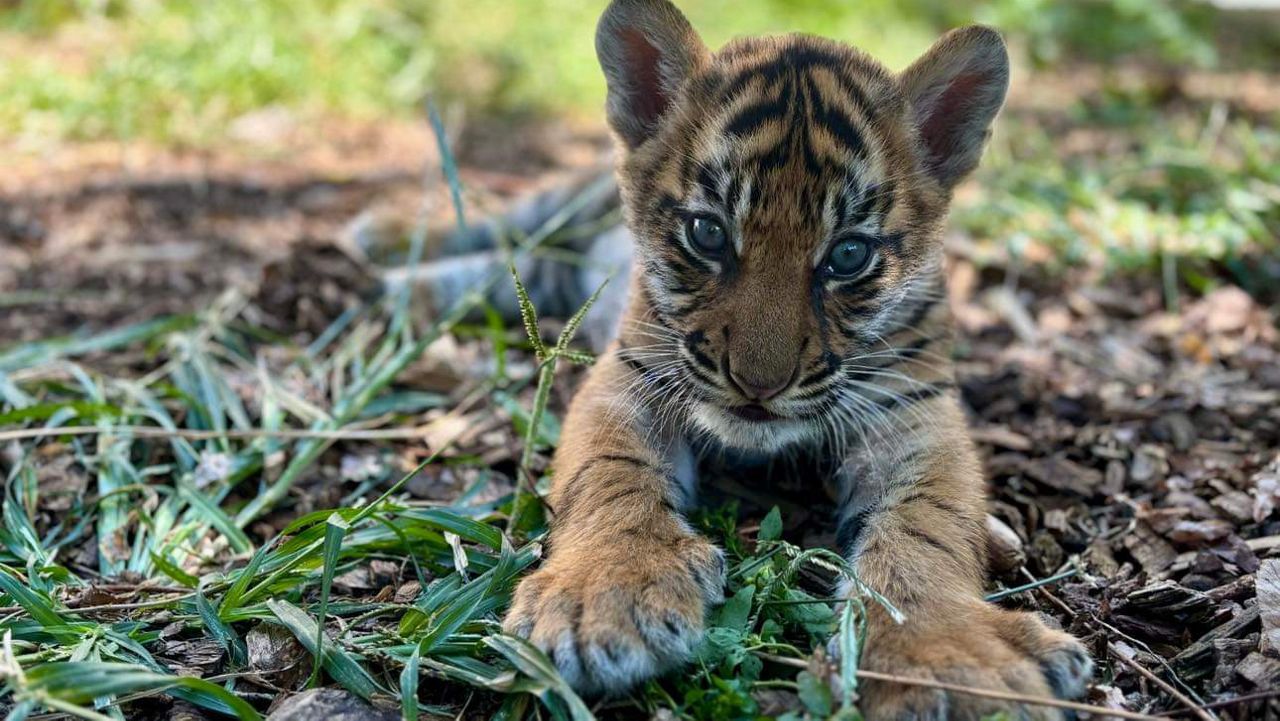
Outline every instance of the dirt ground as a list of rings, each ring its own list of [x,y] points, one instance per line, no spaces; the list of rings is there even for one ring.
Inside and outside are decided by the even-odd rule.
[[[959,366],[974,433],[985,459],[1004,551],[995,576],[1008,587],[1059,575],[1062,579],[1008,603],[1039,608],[1088,641],[1100,667],[1090,701],[1133,709],[1185,711],[1189,702],[1209,704],[1221,718],[1280,718],[1280,486],[1280,338],[1275,317],[1260,302],[1229,284],[1203,297],[1182,297],[1179,312],[1168,312],[1156,277],[1101,277],[1094,271],[1058,275],[977,259],[967,238],[953,237],[950,290],[963,338]],[[412,213],[425,192],[443,220],[449,207],[432,138],[425,124],[379,123],[279,131],[289,139],[266,152],[252,142],[215,153],[106,145],[27,151],[0,182],[0,346],[175,313],[198,312],[229,287],[244,287],[285,333],[320,327],[368,289],[372,279],[344,235],[360,213],[386,208]],[[455,142],[472,206],[481,212],[601,159],[608,140],[597,128],[548,125],[536,129],[466,124]]]

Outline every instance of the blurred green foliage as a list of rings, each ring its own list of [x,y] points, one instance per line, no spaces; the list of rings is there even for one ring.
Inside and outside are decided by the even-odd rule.
[[[921,8],[940,25],[955,25],[975,19],[1017,34],[1025,44],[1030,58],[1039,66],[1086,61],[1113,61],[1127,57],[1165,64],[1208,66],[1216,61],[1216,52],[1211,36],[1216,25],[1216,13],[1210,4],[1196,0],[1007,0],[982,3],[976,12],[964,8],[968,4],[920,1]]]
[[[0,4],[0,50],[8,60],[0,66],[0,131],[35,140],[54,138],[144,138],[184,142],[215,141],[234,117],[277,103],[300,112],[337,112],[358,116],[411,112],[427,91],[458,99],[480,112],[596,112],[604,92],[593,51],[593,27],[603,3],[578,0],[84,0],[11,0]],[[977,21],[992,23],[1016,37],[1040,63],[1075,57],[1110,58],[1137,50],[1167,62],[1211,62],[1212,48],[1205,36],[1211,25],[1200,5],[1144,0],[983,0],[966,4],[935,0],[861,0],[856,4],[807,0],[760,0],[727,6],[715,0],[683,0],[679,3],[713,47],[736,35],[796,30],[848,40],[899,68],[924,49],[942,27]]]
[[[1240,121],[1213,126],[1212,112],[1164,117],[1149,109],[1108,110],[1134,118],[1129,126],[1106,125],[1107,141],[1084,152],[1064,153],[1062,136],[1026,118],[1006,118],[981,170],[976,194],[957,199],[954,223],[975,238],[996,240],[998,248],[1034,262],[1048,258],[1050,266],[1103,268],[1119,271],[1159,271],[1165,262],[1175,262],[1179,280],[1195,291],[1207,291],[1223,272],[1246,289],[1264,296],[1277,268],[1261,269],[1247,258],[1263,253],[1275,258],[1280,251],[1280,131]],[[1128,146],[1129,151],[1118,155],[1110,149]]]

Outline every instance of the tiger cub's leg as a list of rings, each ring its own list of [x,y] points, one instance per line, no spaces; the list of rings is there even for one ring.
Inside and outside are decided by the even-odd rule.
[[[602,357],[571,405],[555,460],[553,486],[549,500],[554,515],[547,556],[539,570],[520,583],[503,627],[530,640],[548,653],[571,686],[587,694],[616,693],[687,661],[701,637],[707,606],[722,600],[724,565],[722,551],[691,530],[680,512],[686,496],[673,475],[672,462],[626,419],[630,409],[617,407],[617,396],[632,379],[614,353]]]
[[[1074,698],[1082,695],[1093,665],[1082,644],[1068,634],[1049,628],[1034,614],[1001,609],[983,601],[987,533],[984,523],[986,501],[982,475],[956,400],[943,394],[918,407],[937,421],[898,450],[900,454],[880,475],[870,468],[867,483],[853,482],[842,509],[841,541],[863,584],[879,591],[907,617],[897,624],[882,607],[868,600],[868,636],[861,659],[863,668],[897,675],[1045,697]],[[860,706],[867,719],[979,719],[1008,707],[1008,703],[916,686],[867,681]],[[1060,711],[1047,707],[1026,705],[1020,719],[1064,719]]]

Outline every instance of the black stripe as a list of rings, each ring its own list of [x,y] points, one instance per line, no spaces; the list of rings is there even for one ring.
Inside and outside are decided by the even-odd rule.
[[[653,370],[637,359],[631,356],[630,352],[633,348],[620,341],[616,355],[621,360],[633,371],[645,375],[650,374]]]
[[[909,344],[901,346],[895,346],[894,349],[902,359],[914,358],[922,353],[937,339],[931,336],[925,336]],[[887,365],[881,367],[889,367]],[[888,364],[893,366],[893,363]]]
[[[645,493],[648,489],[642,486],[625,486],[620,489],[616,489],[606,497],[592,503],[597,511],[608,507],[624,498],[631,496]]]
[[[738,176],[734,173],[730,178],[725,200],[726,212],[731,216],[735,213],[741,193],[741,183]]]
[[[789,115],[792,98],[792,94],[789,89],[789,85],[784,84],[777,98],[768,98],[748,105],[739,110],[725,125],[724,133],[738,137],[743,138],[757,131],[766,124],[774,120],[785,122]]]
[[[864,222],[873,215],[883,221],[891,210],[895,201],[894,185],[890,180],[862,188],[855,204],[850,214],[849,222],[850,226],[856,226]]]
[[[949,555],[952,551],[949,547],[937,539],[925,532],[913,527],[903,527],[903,532],[910,536],[919,540]]]
[[[930,312],[939,302],[936,298],[928,298],[921,301],[919,305],[913,309],[912,314],[904,321],[899,325],[899,329],[909,329],[917,327],[927,316]]]
[[[837,285],[834,291],[843,302],[856,302],[868,300],[879,294],[881,288],[873,282],[883,273],[873,271],[874,276],[846,281]],[[859,312],[856,317],[865,317],[865,312]]]
[[[861,133],[856,128],[853,120],[823,100],[821,95],[812,84],[812,78],[807,79],[813,100],[812,121],[815,125],[820,126],[850,153],[856,157],[864,157],[866,149],[864,140]]]
[[[718,187],[715,176],[715,171],[708,165],[704,163],[699,163],[697,167],[696,183],[701,186],[705,194],[723,204],[724,200]]]
[[[895,185],[890,181],[885,181],[884,183],[874,186],[875,191],[872,195],[872,213],[883,221],[888,215],[892,209],[896,198],[895,193]]]
[[[637,467],[657,473],[662,473],[658,467],[638,457],[619,454],[606,454],[585,460],[568,482],[557,514],[560,520],[568,518],[581,492],[581,480],[585,473],[601,463],[610,463],[615,462],[631,464]]]
[[[953,504],[928,493],[924,492],[915,492],[905,497],[898,502],[899,507],[908,505],[917,502],[924,502],[942,511],[958,518],[964,518],[968,515],[964,511]]]
[[[818,324],[819,346],[827,353],[831,353],[829,340],[830,330],[830,320],[826,311],[826,294],[822,283],[815,279],[810,285],[810,304]]]
[[[643,632],[646,625],[645,621],[640,617],[641,604],[632,604],[630,610],[631,619],[635,627],[639,632],[639,637],[648,652],[653,656],[659,658],[664,658],[663,654],[669,653],[669,649],[655,649],[650,638],[650,634]],[[648,584],[636,598],[644,598],[648,596],[647,592],[653,584]]]
[[[689,274],[695,270],[705,274],[711,272],[711,267],[705,263],[705,261],[691,252],[677,234],[677,231],[672,231],[668,236],[667,240],[669,244],[677,249],[681,258],[686,265],[683,270],[683,274]],[[680,272],[682,271],[678,268],[674,268],[675,264],[673,263],[673,268]]]
[[[823,381],[838,371],[841,366],[841,360],[838,355],[829,351],[823,353],[822,359],[824,364],[822,368],[801,380],[797,387],[799,389],[803,389],[809,386]]]
[[[681,204],[677,198],[664,191],[659,197],[657,202],[656,209],[660,212],[666,214],[675,214],[680,210]]]
[[[714,389],[719,389],[719,385],[715,377],[707,374],[707,372],[698,366],[686,364],[684,367],[688,370],[693,377],[698,380]],[[716,368],[713,364],[712,369]]]
[[[642,375],[647,375],[651,372],[650,369],[638,360],[630,357],[622,357],[623,362],[627,364],[630,369]]]
[[[743,91],[753,82],[759,80],[767,83],[780,77],[788,71],[815,67],[824,69],[830,72],[852,103],[869,122],[876,117],[875,109],[860,86],[845,73],[845,62],[843,58],[821,49],[794,44],[775,57],[744,69],[728,80],[721,88],[721,102],[727,103]]]
[[[697,339],[686,338],[686,347],[696,362],[704,368],[713,372],[717,370],[717,367],[713,360],[699,349],[697,346],[706,340],[701,331],[695,331],[696,335],[701,337]]]

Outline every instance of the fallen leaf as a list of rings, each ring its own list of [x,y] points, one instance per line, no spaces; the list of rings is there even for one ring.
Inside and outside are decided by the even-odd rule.
[[[1253,521],[1260,523],[1270,516],[1280,504],[1280,453],[1267,467],[1252,477],[1253,514]]]

